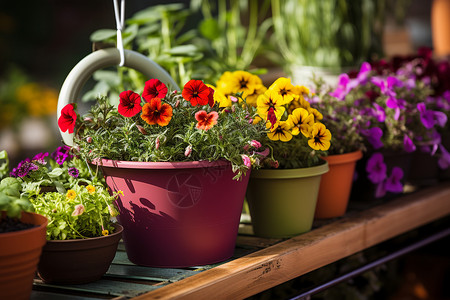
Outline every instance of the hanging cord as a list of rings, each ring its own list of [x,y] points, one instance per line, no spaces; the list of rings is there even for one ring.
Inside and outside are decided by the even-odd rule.
[[[122,37],[122,32],[124,25],[124,18],[125,4],[125,0],[121,0],[120,15],[119,17],[119,9],[118,2],[117,0],[113,0],[115,16],[117,29],[117,48],[119,51],[120,57],[120,61],[119,66],[123,67],[125,62],[124,49]]]

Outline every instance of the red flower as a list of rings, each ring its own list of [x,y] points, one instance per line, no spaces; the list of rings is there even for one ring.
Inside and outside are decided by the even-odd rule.
[[[214,94],[215,90],[213,88],[209,87],[208,87],[210,92],[208,96],[208,103],[211,108],[213,107],[215,102],[214,99]]]
[[[141,118],[150,125],[159,124],[157,125],[164,126],[168,125],[172,117],[172,107],[168,104],[162,104],[160,98],[153,98],[147,103],[143,106],[142,111]]]
[[[219,116],[217,112],[213,111],[208,114],[206,111],[202,110],[198,111],[195,115],[195,117],[198,122],[196,126],[196,128],[204,130],[207,130],[211,128],[216,124]]]
[[[120,96],[120,102],[118,106],[118,111],[122,116],[127,117],[132,117],[139,113],[142,109],[140,104],[141,100],[140,95],[130,90],[126,91],[124,91],[120,93],[119,98]]]
[[[182,92],[182,95],[185,100],[190,101],[191,105],[193,106],[200,105],[204,105],[208,104],[209,100],[210,91],[208,87],[200,80],[189,80],[185,85]]]
[[[69,131],[68,133],[70,134],[74,132],[77,116],[74,110],[74,104],[70,103],[71,104],[67,104],[61,111],[61,114],[58,120],[58,125],[61,131],[64,132]]]
[[[148,102],[149,102],[154,98],[158,98],[163,99],[166,95],[168,91],[168,89],[164,83],[157,79],[150,79],[145,83],[144,90],[142,94],[142,97]]]

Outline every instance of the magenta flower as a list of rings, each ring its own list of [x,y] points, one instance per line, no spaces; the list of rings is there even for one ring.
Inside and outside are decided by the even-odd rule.
[[[37,165],[32,162],[31,161],[29,158],[26,158],[26,159],[22,161],[18,164],[16,168],[12,168],[14,169],[10,172],[10,176],[13,177],[20,177],[22,178],[26,176],[32,171],[38,170],[39,168]]]
[[[59,165],[63,165],[64,161],[66,161],[66,159],[72,159],[73,157],[74,156],[69,153],[70,149],[71,148],[65,145],[64,146],[58,147],[51,155],[51,156]]]
[[[382,134],[383,136],[383,131],[378,127],[373,127],[367,130],[362,130],[361,133],[366,136],[367,139],[374,149],[378,149],[383,147],[383,143],[381,140]]]
[[[391,176],[388,178],[384,184],[384,187],[387,191],[395,193],[401,193],[403,190],[403,186],[401,182],[402,177],[403,179],[404,174],[402,169],[398,167],[394,167],[392,170]]]
[[[339,81],[337,87],[334,91],[329,93],[329,95],[334,97],[340,100],[342,100],[345,98],[349,91],[348,85],[350,81],[350,80],[349,76],[345,73],[339,76]]]
[[[439,111],[427,110],[426,106],[424,102],[421,102],[417,104],[417,109],[419,110],[420,114],[420,119],[422,123],[427,129],[432,129],[435,125],[439,125],[440,127],[444,127],[447,121],[447,117],[445,113]]]
[[[45,159],[49,154],[50,153],[46,152],[44,153],[40,153],[34,156],[32,160],[37,162],[43,165],[46,165],[47,163]]]
[[[409,153],[412,152],[414,152],[416,149],[416,147],[413,142],[407,134],[405,134],[404,137],[403,142],[404,146],[404,150]]]
[[[439,147],[441,151],[441,156],[438,161],[438,164],[441,169],[447,169],[450,165],[450,154],[442,144],[441,143]]]
[[[68,170],[68,174],[73,177],[76,178],[78,178],[79,174],[79,170],[78,169],[74,167],[70,167]]]
[[[72,214],[72,216],[78,216],[82,214],[85,210],[85,208],[83,204],[79,204],[77,205],[76,205]]]
[[[372,111],[373,112],[373,116],[377,119],[378,122],[384,122],[386,118],[386,113],[384,108],[376,103],[373,103],[374,108],[375,107]]]
[[[369,158],[366,166],[366,170],[368,174],[368,177],[372,183],[381,183],[386,177],[386,172],[387,168],[384,162],[384,159],[382,154],[378,152],[376,153],[375,153]]]

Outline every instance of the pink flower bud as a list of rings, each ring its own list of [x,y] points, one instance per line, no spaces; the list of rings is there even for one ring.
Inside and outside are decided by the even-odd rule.
[[[178,108],[180,104],[180,100],[177,100],[175,104],[175,108]]]
[[[245,166],[248,168],[251,168],[251,162],[250,158],[246,155],[241,155],[243,161]]]
[[[192,152],[192,146],[190,145],[188,145],[185,150],[184,156],[185,155],[186,157],[190,157],[190,156]]]
[[[232,112],[234,113],[236,109],[235,106],[232,106],[231,109]]]
[[[250,147],[250,146],[251,145],[247,144],[242,148],[246,151],[248,151]]]
[[[253,123],[253,119],[250,118],[248,122],[250,124],[252,124]]]
[[[255,140],[252,140],[250,143],[251,146],[257,149],[258,149],[262,146],[260,142]]]
[[[136,125],[137,128],[141,134],[145,135],[149,134],[148,133],[143,126],[139,125]]]
[[[72,214],[72,216],[78,216],[82,214],[85,210],[85,208],[83,204],[80,204],[76,205],[74,210]]]
[[[261,152],[255,152],[255,154],[258,154],[264,157],[267,157],[268,156],[270,152],[269,148],[267,148]]]
[[[92,136],[91,138],[90,136],[86,138],[86,142],[88,143],[92,143]]]
[[[160,145],[160,140],[158,136],[155,141],[155,148],[156,150],[159,149]]]
[[[233,102],[237,102],[238,100],[239,99],[233,96],[230,96],[230,100]]]

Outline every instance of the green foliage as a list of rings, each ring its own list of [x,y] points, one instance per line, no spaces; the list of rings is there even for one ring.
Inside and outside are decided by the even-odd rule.
[[[286,68],[290,65],[312,66],[332,68],[338,68],[357,65],[367,60],[374,54],[382,54],[381,36],[383,28],[385,5],[385,1],[361,0],[328,0],[318,1],[296,0],[271,0],[274,31],[271,41],[281,53],[275,55],[278,62],[280,54],[284,60]]]
[[[26,194],[21,193],[22,187],[22,180],[17,178],[7,177],[2,179],[0,183],[0,211],[6,211],[7,216],[13,218],[20,218],[22,211],[34,211],[33,207],[30,202]]]
[[[117,211],[113,203],[115,196],[110,196],[106,188],[102,185],[88,186],[77,184],[73,186],[73,190],[69,190],[67,194],[57,192],[39,193],[30,199],[37,213],[41,214],[47,217],[49,221],[47,228],[47,239],[52,240],[60,240],[98,237],[107,234],[103,231],[108,229],[108,233],[112,233],[114,228],[110,220],[112,215],[116,215]],[[74,193],[75,197],[71,197]]]
[[[187,28],[186,23],[187,19],[192,17],[193,12],[180,3],[151,6],[138,12],[126,21],[127,26],[122,34],[124,49],[134,49],[154,61],[167,71],[179,86],[183,86],[190,79],[204,78],[203,70],[199,65],[203,57],[203,53],[192,39],[197,36],[196,30]],[[94,88],[83,96],[84,102],[94,99],[100,95],[108,96],[110,100],[114,101],[119,98],[118,94],[124,90],[131,90],[142,91],[145,81],[144,75],[134,70],[120,67],[116,70],[102,70],[94,73],[94,78],[97,82]],[[108,29],[101,29],[91,34],[91,41],[115,45],[116,41],[116,30]]]

